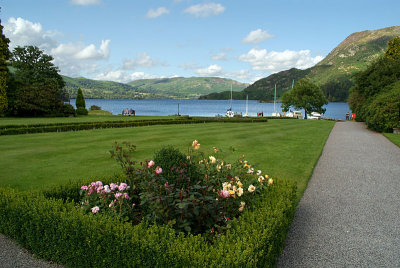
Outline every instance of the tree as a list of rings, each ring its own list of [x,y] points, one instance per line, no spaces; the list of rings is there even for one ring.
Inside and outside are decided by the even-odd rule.
[[[86,106],[83,94],[81,88],[78,88],[78,91],[76,99],[76,106],[77,108],[76,113],[79,115],[88,115],[88,109],[87,111]]]
[[[307,114],[311,114],[313,112],[325,113],[326,109],[321,106],[328,104],[328,101],[322,92],[320,88],[308,79],[307,78],[303,78],[296,83],[293,89],[285,93],[282,97],[282,105],[283,111],[287,112],[292,105],[296,109],[305,109],[305,119],[307,119]]]
[[[7,63],[11,56],[11,54],[9,50],[8,45],[10,41],[3,33],[3,27],[1,24],[1,19],[0,21],[0,116],[4,116],[5,113],[8,107],[7,91],[7,87],[9,74]]]
[[[388,43],[388,48],[386,52],[385,53],[385,57],[396,60],[400,60],[400,35],[399,37],[395,37],[391,40]]]
[[[80,89],[82,88],[78,88],[78,90],[76,100],[76,107],[79,108],[84,108],[85,110],[86,106],[85,101],[82,90]]]
[[[65,83],[62,77],[58,74],[59,70],[52,62],[54,57],[43,53],[43,51],[34,46],[26,46],[24,47],[16,47],[13,51],[11,61],[12,65],[16,70],[14,76],[14,85],[9,95],[11,96],[13,105],[12,110],[14,115],[27,116],[50,115],[61,115],[63,111],[63,99],[65,95],[64,87]]]

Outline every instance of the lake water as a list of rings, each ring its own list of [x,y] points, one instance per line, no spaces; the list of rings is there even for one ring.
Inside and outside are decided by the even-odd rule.
[[[85,99],[87,108],[89,109],[91,105],[95,105],[100,106],[102,110],[110,111],[113,115],[121,114],[123,109],[130,108],[136,110],[136,115],[142,115],[165,116],[174,114],[178,114],[178,104],[179,106],[179,114],[193,116],[208,116],[225,115],[226,110],[230,107],[230,100],[208,100],[186,99],[145,99],[141,100],[133,99]],[[248,116],[256,116],[258,113],[263,112],[265,116],[271,116],[274,111],[274,103],[263,103],[253,100],[248,100]],[[325,116],[330,118],[339,119],[345,119],[346,112],[351,112],[347,104],[348,103],[330,103],[325,107],[326,111]],[[237,113],[241,113],[245,116],[246,110],[246,100],[232,100],[232,110]],[[276,108],[277,112],[282,112],[281,110],[280,103],[276,103]],[[71,104],[75,106],[75,99],[71,99]]]

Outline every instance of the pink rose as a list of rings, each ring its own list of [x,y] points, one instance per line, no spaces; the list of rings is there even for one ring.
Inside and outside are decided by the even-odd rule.
[[[115,194],[115,198],[118,199],[121,195],[122,197],[122,193],[119,192]]]
[[[168,186],[168,181],[163,185],[166,187]]]
[[[98,186],[103,186],[103,183],[100,181],[96,181],[95,185]]]
[[[162,173],[162,168],[158,166],[157,166],[155,170],[155,173],[158,175]]]
[[[219,194],[219,196],[226,198],[230,197],[229,196],[229,191],[227,190],[221,190]]]
[[[125,183],[121,183],[119,187],[118,186],[119,191],[123,191],[123,190],[127,189],[127,184]]]
[[[119,186],[113,183],[111,183],[110,186],[111,190],[113,191]]]
[[[81,186],[81,190],[88,190],[88,188],[85,184],[84,186]]]
[[[100,209],[98,206],[96,206],[91,209],[91,210],[93,214],[97,213]]]
[[[153,167],[155,164],[153,160],[152,159],[149,163],[148,161],[148,166],[147,164],[148,168],[149,168]]]
[[[100,186],[97,188],[97,192],[100,193],[102,191],[104,187],[102,186]]]
[[[124,193],[124,195],[125,199],[129,199],[130,198],[128,194],[126,193]]]

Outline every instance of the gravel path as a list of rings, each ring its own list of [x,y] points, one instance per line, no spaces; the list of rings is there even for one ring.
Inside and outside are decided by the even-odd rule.
[[[383,135],[367,130],[364,124],[352,122],[337,122],[332,131],[306,190],[297,208],[293,224],[289,233],[284,250],[279,260],[278,267],[400,267],[400,148],[388,141]]]
[[[27,250],[20,247],[17,244],[14,240],[7,237],[0,233],[0,267],[3,268],[60,268],[63,266],[58,265],[38,259],[28,252]]]

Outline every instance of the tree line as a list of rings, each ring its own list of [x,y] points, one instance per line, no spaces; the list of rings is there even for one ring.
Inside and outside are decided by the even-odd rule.
[[[69,101],[69,96],[65,89],[65,83],[62,77],[59,73],[59,68],[52,63],[53,57],[46,54],[36,46],[15,47],[11,53],[8,46],[10,41],[3,33],[3,27],[0,20],[0,116],[68,116],[75,115],[75,110],[72,105],[64,102]]]

